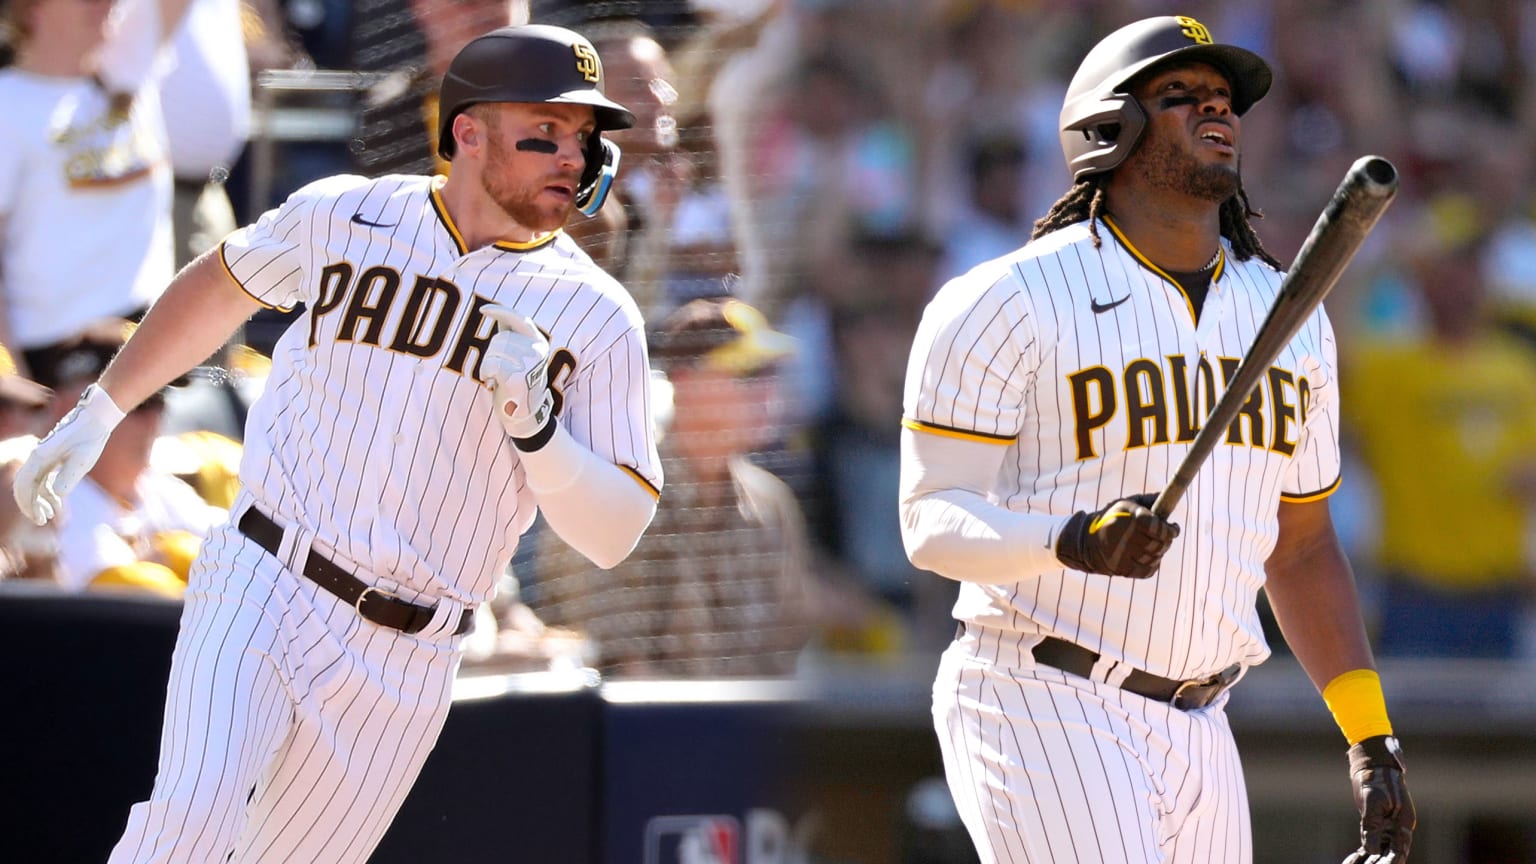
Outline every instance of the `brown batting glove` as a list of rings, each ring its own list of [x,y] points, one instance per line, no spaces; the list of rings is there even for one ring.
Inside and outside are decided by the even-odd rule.
[[[1099,511],[1076,513],[1069,519],[1056,543],[1056,557],[1067,566],[1084,572],[1141,579],[1153,575],[1163,555],[1180,532],[1179,526],[1156,515],[1149,509],[1156,499],[1156,494],[1147,493],[1118,499]]]
[[[1406,864],[1417,816],[1405,783],[1401,749],[1395,736],[1380,735],[1367,738],[1352,746],[1348,752],[1352,790],[1361,818],[1361,847],[1346,859],[1342,864]]]

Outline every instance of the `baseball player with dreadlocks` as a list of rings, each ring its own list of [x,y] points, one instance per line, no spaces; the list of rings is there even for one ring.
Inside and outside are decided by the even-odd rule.
[[[311,184],[183,269],[110,365],[16,474],[17,504],[41,525],[95,460],[123,414],[210,354],[261,305],[307,307],[276,344],[269,382],[249,414],[240,475],[243,487],[228,524],[212,530],[192,571],[170,675],[158,773],[150,799],[133,807],[110,862],[361,862],[368,858],[398,810],[442,728],[465,634],[538,511],[561,538],[602,568],[626,558],[652,517],[662,479],[651,422],[648,359],[640,313],[621,285],[601,271],[561,230],[574,209],[596,212],[618,157],[600,132],[630,126],[634,115],[603,95],[601,62],[588,40],[560,27],[529,26],[498,29],[470,41],[451,63],[442,83],[440,152],[454,164],[451,176],[330,177]]]
[[[1269,655],[1255,606],[1264,588],[1292,649],[1332,710],[1349,744],[1348,762],[1361,820],[1361,844],[1348,863],[1406,861],[1415,819],[1347,562],[1335,537],[1326,499],[1340,481],[1334,334],[1320,309],[1279,356],[1168,522],[1148,509],[1232,375],[1276,294],[1282,273],[1253,230],[1239,170],[1243,114],[1269,90],[1272,72],[1260,57],[1216,42],[1194,18],[1167,16],[1138,21],[1110,34],[1089,52],[1070,84],[1062,113],[1062,144],[1075,184],[1036,226],[1029,245],[947,283],[928,308],[912,348],[904,402],[902,512],[905,545],[913,563],[963,583],[955,611],[961,630],[941,660],[932,706],[949,784],[968,829],[985,862],[1247,862],[1253,854],[1242,771],[1224,710],[1231,684]]]

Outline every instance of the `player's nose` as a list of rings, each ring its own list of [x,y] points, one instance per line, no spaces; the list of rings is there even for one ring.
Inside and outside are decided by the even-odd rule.
[[[1194,92],[1200,113],[1224,116],[1231,114],[1231,99],[1230,95],[1220,90],[1209,87],[1200,87]]]
[[[563,167],[580,169],[585,163],[585,150],[582,137],[574,135],[563,136],[560,140],[557,158]]]

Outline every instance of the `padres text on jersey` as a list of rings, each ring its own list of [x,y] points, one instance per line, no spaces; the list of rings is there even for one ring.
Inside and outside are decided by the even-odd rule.
[[[1172,476],[1210,407],[1222,392],[1271,306],[1282,275],[1258,260],[1234,261],[1224,254],[1198,319],[1178,284],[1104,223],[1102,247],[1094,248],[1085,222],[1048,235],[945,285],[930,305],[913,344],[905,402],[906,424],[923,432],[960,436],[1008,448],[990,498],[1014,511],[1064,515],[1094,509],[1126,489],[1156,491]],[[1255,605],[1266,560],[1276,541],[1278,504],[1326,495],[1339,481],[1334,340],[1326,316],[1320,309],[1274,362],[1173,515],[1183,530],[1152,580],[1117,579],[1061,569],[1002,585],[962,584],[956,617],[1022,635],[1053,634],[1140,669],[1173,678],[1200,678],[1237,662],[1253,665],[1268,655]]]
[[[274,367],[287,373],[268,382],[272,397],[258,401],[248,423],[266,432],[248,443],[241,472],[254,496],[283,520],[310,519],[317,543],[354,571],[386,575],[406,591],[476,603],[485,600],[536,510],[515,450],[494,416],[477,369],[495,325],[480,312],[488,304],[508,305],[533,318],[551,341],[550,380],[562,424],[574,437],[654,491],[661,483],[644,382],[649,372],[640,313],[627,292],[560,231],[528,245],[503,241],[470,252],[441,203],[434,178],[394,175],[374,180],[352,176],[330,177],[299,190],[284,205],[227,238],[221,250],[227,268],[244,289],[266,305],[286,308],[303,301],[306,313],[274,347]],[[614,417],[639,418],[615,425]]]

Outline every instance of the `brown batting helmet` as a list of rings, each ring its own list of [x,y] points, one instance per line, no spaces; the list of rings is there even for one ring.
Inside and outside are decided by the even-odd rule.
[[[574,31],[550,25],[526,25],[500,28],[472,39],[452,60],[442,82],[439,95],[439,154],[447,160],[454,156],[455,144],[451,129],[455,117],[471,105],[489,102],[549,103],[585,104],[593,107],[598,131],[630,128],[635,121],[632,112],[605,96],[601,59],[589,41]]]
[[[1223,70],[1232,86],[1232,111],[1240,116],[1269,91],[1273,77],[1269,65],[1255,53],[1232,45],[1216,44],[1204,24],[1188,16],[1161,16],[1138,21],[1121,28],[1102,39],[1082,61],[1068,88],[1060,118],[1062,148],[1074,181],[1115,168],[1133,151],[1146,125],[1146,113],[1127,90],[1133,78],[1157,65],[1172,62],[1201,61]]]

